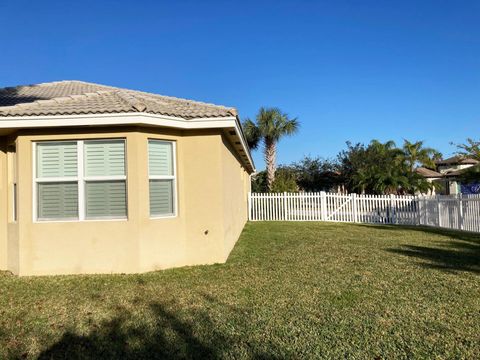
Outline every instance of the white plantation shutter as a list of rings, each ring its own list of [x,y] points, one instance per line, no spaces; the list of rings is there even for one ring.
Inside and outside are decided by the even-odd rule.
[[[37,178],[60,177],[77,177],[77,142],[41,142],[37,144]]]
[[[118,218],[126,217],[127,213],[125,172],[125,140],[116,140],[84,141],[85,181],[85,188],[86,218]]]
[[[35,190],[37,203],[36,210],[38,220],[104,218],[125,218],[127,214],[127,203],[125,153],[125,140],[121,139],[105,140],[41,142],[35,144],[36,158]]]
[[[150,202],[150,211],[151,215],[160,215],[173,214],[173,180],[149,180]]]
[[[85,153],[85,176],[106,176],[125,175],[125,142],[122,140],[103,140],[99,141],[95,140],[96,141],[85,141],[84,149]]]
[[[77,142],[71,141],[69,142],[40,142],[36,144],[36,178],[41,180],[36,184],[37,198],[37,215],[38,219],[78,219],[78,173]]]
[[[39,183],[37,188],[38,194],[38,219],[74,219],[78,218],[78,182],[59,183],[53,182],[49,182],[47,183]]]
[[[99,181],[89,182],[87,181],[85,186],[86,202],[86,218],[109,217],[115,218],[122,217],[126,217],[127,213],[126,206],[126,187],[125,181]]]
[[[149,183],[150,205],[150,212],[151,216],[159,216],[172,215],[176,212],[174,206],[175,202],[174,198],[175,190],[174,147],[174,142],[157,140],[149,140],[148,144],[149,160]]]
[[[149,175],[163,176],[168,175],[173,176],[173,144],[170,142],[155,140],[149,140]]]

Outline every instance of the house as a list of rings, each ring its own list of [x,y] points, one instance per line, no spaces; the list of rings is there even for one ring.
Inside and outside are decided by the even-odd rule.
[[[430,183],[441,182],[443,178],[442,174],[436,171],[423,167],[419,167],[415,169],[416,173],[422,176]],[[436,190],[434,186],[432,189],[427,192],[429,193],[424,195],[436,195]]]
[[[463,192],[459,178],[465,170],[480,163],[478,160],[458,155],[442,160],[435,161],[436,171],[428,168],[420,167],[416,169],[417,173],[423,176],[430,182],[434,182],[441,183],[443,188],[441,192],[442,194],[451,195],[455,195]],[[433,191],[430,195],[434,195],[436,191]]]
[[[92,273],[135,273],[180,266],[224,262],[235,244],[247,219],[247,202],[251,173],[256,170],[244,137],[236,110],[232,108],[78,81],[60,81],[48,83],[0,89],[0,270],[7,270],[19,275],[81,274]]]
[[[435,162],[438,172],[442,174],[443,176],[445,187],[445,193],[448,195],[455,195],[461,193],[461,184],[459,178],[462,174],[462,172],[471,167],[479,164],[479,161],[474,159],[465,157],[458,155],[443,160],[439,160]]]

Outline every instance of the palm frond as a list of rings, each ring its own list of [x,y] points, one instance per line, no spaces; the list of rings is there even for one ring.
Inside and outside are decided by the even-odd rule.
[[[253,150],[258,148],[260,142],[262,137],[261,134],[260,130],[256,124],[251,120],[248,118],[246,118],[243,123],[242,125],[245,137],[247,141],[249,148]]]

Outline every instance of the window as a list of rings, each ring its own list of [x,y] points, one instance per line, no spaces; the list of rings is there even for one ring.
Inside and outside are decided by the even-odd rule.
[[[42,142],[36,143],[36,170],[35,187],[37,203],[36,210],[36,220],[78,220],[108,218],[127,218],[125,154],[125,141],[121,139],[107,140],[70,141],[60,142]]]
[[[150,205],[150,214],[152,217],[169,216],[174,216],[176,211],[175,206],[176,197],[175,194],[176,190],[175,177],[175,142],[156,140],[148,140],[149,166],[149,183]]]

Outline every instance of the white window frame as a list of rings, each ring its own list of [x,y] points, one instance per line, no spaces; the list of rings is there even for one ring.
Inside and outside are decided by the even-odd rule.
[[[69,222],[92,221],[109,221],[128,220],[128,198],[127,169],[127,147],[125,138],[100,138],[102,139],[70,140],[56,140],[34,141],[32,146],[33,180],[33,222]],[[126,216],[104,217],[86,217],[86,202],[85,185],[87,181],[93,182],[98,181],[125,181],[125,186]],[[38,184],[41,183],[50,183],[68,182],[77,183],[78,189],[78,211],[77,218],[38,218]],[[40,143],[77,143],[77,177],[57,177],[37,178],[37,145]],[[85,163],[84,159],[85,147],[85,142],[104,141],[110,141],[123,141],[124,145],[124,149],[125,175],[107,176],[85,176]]]
[[[177,164],[176,145],[176,141],[154,138],[147,138],[147,156],[148,178],[148,189],[150,189],[150,185],[150,180],[173,180],[172,193],[172,202],[173,210],[172,214],[158,215],[152,215],[150,211],[150,190],[149,191],[149,213],[150,219],[158,219],[173,218],[177,217],[178,213],[177,196]],[[172,151],[173,175],[150,175],[150,166],[149,149],[149,145],[150,141],[161,142],[172,144]]]

